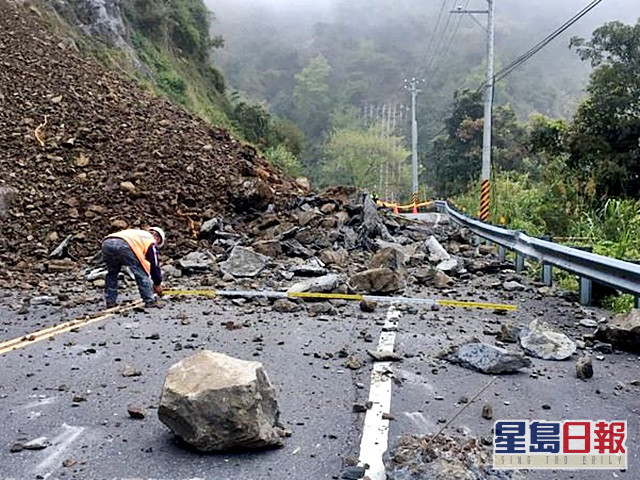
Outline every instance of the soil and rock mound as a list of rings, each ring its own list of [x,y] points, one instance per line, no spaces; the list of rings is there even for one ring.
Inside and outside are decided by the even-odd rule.
[[[270,167],[253,148],[236,141],[226,131],[212,127],[194,115],[146,92],[131,80],[108,71],[96,63],[82,58],[71,40],[50,33],[45,15],[35,8],[0,2],[0,137],[0,269],[18,271],[45,271],[43,262],[63,239],[72,234],[70,253],[77,258],[91,255],[97,251],[100,240],[109,232],[130,226],[161,225],[171,234],[166,254],[176,256],[192,249],[202,222],[213,216],[251,216],[270,208],[285,208],[296,196],[304,193],[303,187]]]

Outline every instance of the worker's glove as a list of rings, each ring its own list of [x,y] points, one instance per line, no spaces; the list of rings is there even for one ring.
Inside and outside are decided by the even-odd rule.
[[[163,287],[160,285],[154,285],[153,287],[154,291],[158,296],[162,296],[163,294]]]

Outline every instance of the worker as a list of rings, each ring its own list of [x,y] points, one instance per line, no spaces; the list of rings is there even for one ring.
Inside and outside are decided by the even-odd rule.
[[[165,245],[165,232],[159,227],[151,227],[146,230],[138,229],[127,229],[109,235],[102,241],[102,251],[104,259],[107,265],[108,271],[105,281],[105,299],[107,308],[115,307],[116,302],[118,283],[118,276],[122,266],[128,266],[134,275],[140,294],[145,303],[145,307],[155,307],[159,306],[155,298],[154,291],[158,296],[162,296],[162,275],[159,262],[158,249]]]

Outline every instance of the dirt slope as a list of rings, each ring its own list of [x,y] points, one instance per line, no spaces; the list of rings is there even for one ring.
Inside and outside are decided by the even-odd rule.
[[[214,215],[231,216],[263,211],[270,203],[282,208],[303,191],[298,184],[270,168],[254,149],[236,141],[225,131],[214,128],[184,110],[145,92],[129,79],[106,70],[94,62],[81,58],[71,42],[52,34],[46,27],[46,19],[36,9],[16,6],[7,0],[0,2],[0,124],[0,268],[25,271],[31,268],[47,255],[67,234],[74,234],[72,253],[79,257],[96,252],[101,238],[110,231],[127,226],[160,224],[171,234],[167,253],[172,256],[186,251],[198,223]]]

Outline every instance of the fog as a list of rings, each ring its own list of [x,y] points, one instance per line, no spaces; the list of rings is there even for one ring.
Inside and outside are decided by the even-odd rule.
[[[350,83],[347,101],[355,104],[371,101],[384,101],[402,94],[402,78],[413,75],[429,76],[433,90],[432,94],[450,98],[456,89],[473,87],[481,77],[485,54],[485,33],[469,16],[449,14],[457,5],[471,9],[487,8],[484,0],[204,0],[215,15],[213,30],[225,38],[225,47],[216,52],[215,61],[222,69],[230,86],[255,100],[265,102],[278,110],[278,97],[291,95],[295,76],[313,56],[321,53],[331,64],[334,84],[341,86]],[[601,3],[512,75],[497,92],[497,101],[512,102],[521,114],[526,115],[534,111],[565,117],[571,114],[587,83],[591,66],[580,61],[576,53],[567,49],[571,36],[589,37],[592,31],[606,22],[616,20],[634,24],[640,17],[640,0],[603,0]],[[497,68],[508,63],[561,25],[588,4],[590,0],[496,0],[495,44]],[[475,19],[483,24],[487,19],[479,14]]]

